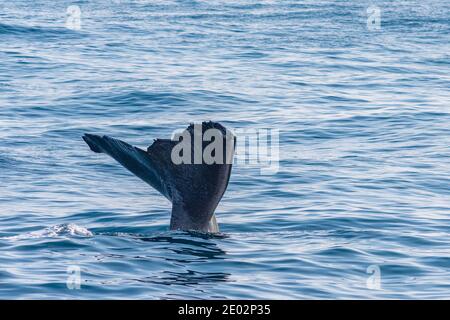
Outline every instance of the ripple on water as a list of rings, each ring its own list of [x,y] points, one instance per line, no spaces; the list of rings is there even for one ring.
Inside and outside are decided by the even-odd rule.
[[[449,160],[450,130],[448,60],[450,37],[448,1],[376,1],[382,12],[381,31],[367,31],[367,8],[372,1],[231,1],[81,1],[82,30],[65,29],[67,3],[17,0],[2,3],[0,63],[0,299],[21,298],[232,299],[299,298],[450,298]],[[170,137],[173,131],[199,120],[215,120],[237,129],[273,128],[280,130],[280,171],[276,174],[262,177],[259,168],[235,164],[228,189],[216,211],[222,234],[214,235],[168,231],[171,203],[109,158],[91,152],[80,138],[86,132],[111,135],[145,148],[157,137]],[[69,269],[81,268],[82,290],[68,290],[66,283]],[[372,270],[380,270],[381,290],[372,290],[366,285]]]

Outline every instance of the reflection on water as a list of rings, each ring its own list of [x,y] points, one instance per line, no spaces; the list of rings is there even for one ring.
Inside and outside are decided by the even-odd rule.
[[[156,275],[151,277],[147,277],[140,279],[134,279],[140,282],[154,283],[168,285],[196,285],[200,284],[209,283],[222,282],[227,281],[230,274],[224,273],[217,273],[199,272],[190,270],[186,270],[186,272],[180,272],[162,271],[163,275],[161,276]]]
[[[0,72],[0,298],[203,298],[450,298],[449,157],[449,80],[450,24],[448,0],[375,1],[381,10],[381,30],[367,30],[367,9],[374,1],[289,0],[277,1],[109,1],[78,1],[83,18],[82,31],[65,29],[66,1],[2,1]],[[90,152],[80,137],[86,132],[108,134],[146,149],[155,137],[170,136],[173,129],[185,127],[191,121],[217,120],[232,129],[280,129],[280,172],[266,177],[245,165],[234,166],[229,186],[216,212],[223,236],[168,232],[170,204],[162,196],[109,158]],[[81,290],[69,290],[66,285],[68,266],[80,267],[82,280]],[[367,285],[369,265],[380,271],[381,290],[371,290]]]
[[[153,275],[132,279],[135,281],[147,283],[170,285],[190,285],[228,281],[230,274],[221,272],[212,272],[193,270],[189,269],[189,264],[195,263],[197,268],[201,268],[202,261],[207,264],[212,260],[226,260],[226,252],[222,250],[216,240],[226,239],[228,235],[196,232],[184,232],[178,231],[174,232],[170,231],[153,235],[146,235],[119,233],[101,233],[105,235],[116,237],[130,238],[135,240],[154,243],[161,243],[167,252],[162,258],[173,265],[182,266],[183,270],[179,272],[166,270],[152,274]],[[127,259],[127,256],[115,255],[106,255],[101,257],[106,259],[106,257]],[[137,259],[146,258],[138,256],[133,258]],[[149,246],[150,251],[153,246]],[[203,269],[207,270],[207,267]]]
[[[226,252],[219,247],[216,243],[211,240],[216,239],[224,239],[226,235],[217,235],[194,232],[182,232],[184,233],[163,236],[145,237],[139,237],[139,240],[151,242],[164,242],[168,244],[167,249],[172,251],[174,254],[167,257],[167,261],[180,264],[185,266],[186,270],[182,272],[163,271],[161,275],[156,275],[152,277],[147,277],[140,279],[135,279],[138,281],[170,285],[174,284],[187,285],[191,285],[205,283],[210,283],[227,281],[230,274],[221,272],[205,272],[190,270],[188,265],[193,262],[203,261],[208,262],[213,259],[226,260]]]

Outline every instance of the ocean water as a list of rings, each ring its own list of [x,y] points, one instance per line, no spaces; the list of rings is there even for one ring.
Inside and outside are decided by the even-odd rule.
[[[450,3],[444,0],[420,1],[394,1],[192,0],[0,1],[0,299],[221,299],[293,299],[450,298]],[[279,170],[264,176],[258,166],[234,165],[229,187],[216,211],[222,234],[217,236],[169,231],[170,203],[110,158],[91,152],[81,138],[84,132],[107,134],[146,149],[156,137],[168,138],[175,129],[184,128],[191,121],[215,120],[231,128],[279,130]]]

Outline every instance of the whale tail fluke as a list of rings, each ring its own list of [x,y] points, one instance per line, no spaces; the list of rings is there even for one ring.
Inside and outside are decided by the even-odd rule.
[[[104,144],[102,140],[103,140],[103,138],[99,136],[91,134],[86,134],[83,136],[83,140],[87,143],[91,150],[92,151],[97,153],[101,153],[103,152],[101,146]]]
[[[211,141],[216,142],[223,142],[211,154],[220,155],[221,161],[212,163],[203,159],[197,163],[173,161],[174,148],[179,142],[168,139],[156,139],[152,145],[146,151],[119,140],[105,136],[86,134],[82,137],[93,152],[100,153],[106,153],[117,161],[134,174],[153,187],[172,202],[172,214],[170,228],[174,229],[203,231],[208,232],[219,232],[214,212],[227,187],[231,172],[231,164],[230,159],[234,153],[235,137],[219,124],[212,122],[203,122],[199,131],[202,136],[209,129],[216,129],[216,135]],[[183,140],[187,137],[192,137],[191,142],[186,144],[187,148],[180,153],[187,152],[192,156],[183,158],[192,160],[196,157],[195,152],[201,151],[202,156],[208,146],[207,142],[200,140],[200,146],[195,144],[194,125],[191,124],[184,132]]]
[[[85,134],[82,139],[87,143],[91,150],[97,153],[104,153],[109,155],[135,175],[150,185],[171,201],[166,189],[162,183],[160,176],[158,172],[158,167],[144,150],[140,149],[120,140],[105,136],[101,136],[90,134]]]

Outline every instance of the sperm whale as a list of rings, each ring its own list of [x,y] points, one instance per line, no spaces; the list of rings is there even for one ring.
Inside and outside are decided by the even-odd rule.
[[[176,135],[177,139],[156,139],[150,147],[145,151],[120,140],[105,136],[86,134],[82,137],[94,153],[104,153],[110,156],[131,172],[158,191],[172,203],[172,209],[170,223],[170,230],[176,230],[195,231],[217,233],[219,229],[215,215],[215,210],[227,188],[231,174],[232,164],[236,142],[236,137],[220,123],[210,121],[199,124],[190,124],[187,129]]]

